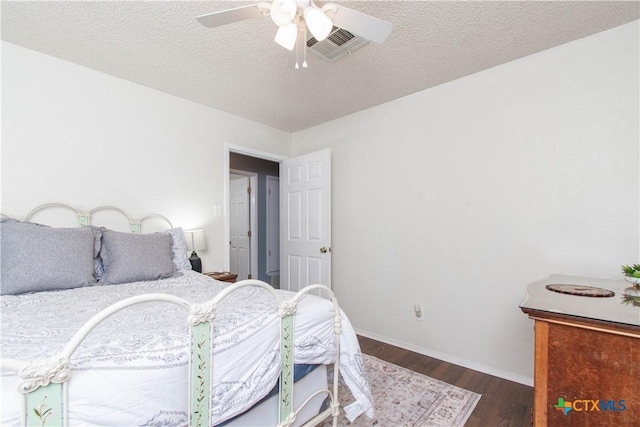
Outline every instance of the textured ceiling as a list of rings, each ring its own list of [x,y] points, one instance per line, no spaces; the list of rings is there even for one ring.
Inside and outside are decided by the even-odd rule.
[[[525,56],[635,20],[640,18],[640,2],[558,1],[437,2],[425,1],[337,1],[346,6],[391,22],[394,26],[391,36],[381,45],[373,43],[332,64],[308,53],[309,68],[299,71],[293,70],[290,53],[272,41],[276,28],[268,16],[212,29],[202,26],[194,18],[199,15],[256,2],[236,1],[2,1],[1,5],[1,27],[3,40],[78,64],[289,132],[294,132]]]

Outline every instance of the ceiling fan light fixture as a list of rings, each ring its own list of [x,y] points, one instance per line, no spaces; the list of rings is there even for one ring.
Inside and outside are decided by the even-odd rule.
[[[333,27],[332,20],[320,9],[313,6],[308,6],[304,12],[304,19],[309,30],[316,39],[318,41],[322,41],[328,37]]]
[[[296,42],[298,29],[296,24],[292,23],[287,25],[279,27],[279,28],[274,39],[279,45],[291,51],[294,49]]]
[[[273,0],[270,6],[270,15],[274,23],[280,27],[286,26],[292,22],[295,17],[297,13],[297,7],[296,0]]]

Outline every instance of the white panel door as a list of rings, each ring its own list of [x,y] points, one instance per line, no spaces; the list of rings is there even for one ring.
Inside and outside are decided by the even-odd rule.
[[[250,277],[250,241],[249,234],[250,226],[249,203],[249,177],[242,177],[230,180],[229,188],[230,208],[230,270],[234,273],[238,274],[238,280],[246,279]]]
[[[280,240],[281,254],[280,285],[282,289],[297,291],[310,284],[321,284],[331,288],[331,156],[330,149],[321,151],[285,160],[280,165]]]

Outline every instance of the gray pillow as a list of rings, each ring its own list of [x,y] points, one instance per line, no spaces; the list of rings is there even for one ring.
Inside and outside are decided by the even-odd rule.
[[[0,294],[18,294],[50,290],[68,289],[96,284],[94,264],[94,259],[98,254],[100,247],[100,230],[95,227],[57,228],[5,218],[0,221],[0,259],[1,265]]]
[[[102,237],[102,244],[100,254],[103,263],[104,273],[99,284],[116,284],[140,281],[156,280],[171,277],[177,271],[172,259],[172,240],[171,235],[165,233],[145,234],[135,234],[118,232],[101,227]]]

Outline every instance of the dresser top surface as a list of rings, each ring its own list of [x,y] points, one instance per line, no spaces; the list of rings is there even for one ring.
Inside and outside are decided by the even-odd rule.
[[[553,275],[545,279],[530,284],[526,289],[527,296],[520,307],[524,312],[538,311],[614,323],[636,326],[640,326],[640,296],[633,300],[625,295],[625,289],[633,286],[622,279],[615,280],[576,276]],[[613,292],[614,296],[584,296],[557,292],[547,289],[547,285],[574,285],[579,293],[581,287],[596,288]],[[593,292],[597,294],[607,294],[604,292]],[[586,293],[594,289],[585,289]]]

